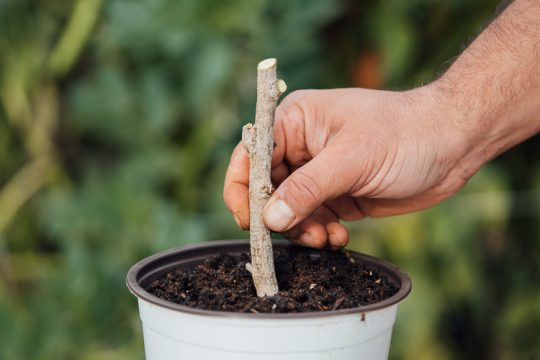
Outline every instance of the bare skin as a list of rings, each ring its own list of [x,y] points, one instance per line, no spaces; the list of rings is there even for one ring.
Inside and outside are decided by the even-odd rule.
[[[403,214],[431,207],[454,195],[484,163],[540,131],[540,0],[516,0],[476,39],[441,78],[426,86],[403,92],[379,91],[360,89],[307,90],[293,92],[284,99],[276,111],[275,139],[276,145],[272,162],[272,180],[276,189],[265,209],[264,218],[266,225],[274,231],[282,233],[294,242],[305,246],[339,248],[345,246],[349,239],[348,231],[339,221]],[[240,144],[233,152],[225,180],[224,199],[239,226],[247,230],[249,222],[248,199],[248,156]]]

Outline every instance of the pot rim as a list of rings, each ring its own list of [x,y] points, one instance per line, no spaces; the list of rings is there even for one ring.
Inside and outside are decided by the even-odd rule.
[[[372,304],[353,308],[325,311],[294,313],[242,313],[201,309],[175,303],[157,297],[146,291],[139,283],[140,278],[144,270],[161,259],[196,250],[203,251],[221,247],[220,251],[226,251],[227,247],[249,246],[249,241],[243,240],[215,240],[191,244],[162,251],[141,260],[131,267],[126,278],[126,284],[131,293],[138,298],[157,306],[184,313],[214,317],[225,317],[259,319],[297,319],[320,318],[342,315],[361,314],[386,308],[398,303],[409,295],[412,285],[409,275],[391,263],[372,256],[349,250],[345,250],[363,261],[382,269],[388,273],[392,273],[400,281],[400,287],[397,293],[382,301]],[[272,239],[273,246],[296,246],[285,240],[278,240]],[[306,251],[317,253],[317,250],[306,248]]]

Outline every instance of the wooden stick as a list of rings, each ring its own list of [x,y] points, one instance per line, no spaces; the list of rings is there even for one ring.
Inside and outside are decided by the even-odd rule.
[[[263,222],[262,211],[272,192],[271,173],[271,162],[274,143],[273,131],[275,111],[278,99],[286,90],[286,84],[282,80],[278,80],[276,75],[277,61],[273,58],[261,61],[258,65],[256,114],[255,125],[248,124],[243,128],[242,137],[243,143],[249,155],[250,161],[249,190],[250,223],[251,271],[256,290],[259,297],[276,295],[278,289],[274,266],[272,246],[270,232]]]

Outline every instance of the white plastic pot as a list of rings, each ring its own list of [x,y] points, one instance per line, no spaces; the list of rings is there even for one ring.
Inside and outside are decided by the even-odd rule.
[[[235,240],[208,242],[165,251],[140,261],[130,269],[127,279],[128,288],[138,299],[144,335],[146,360],[218,360],[254,360],[263,359],[312,360],[327,359],[346,360],[354,359],[379,360],[388,358],[391,336],[399,302],[407,296],[411,289],[411,282],[408,276],[392,264],[360,253],[350,252],[353,258],[377,269],[400,289],[397,293],[384,301],[362,307],[324,312],[284,314],[250,314],[202,310],[176,304],[158,298],[143,290],[148,283],[173,268],[192,268],[209,256],[224,252],[233,254],[249,251],[249,242]],[[275,241],[274,250],[291,245],[284,241]],[[316,250],[307,250],[316,256]]]

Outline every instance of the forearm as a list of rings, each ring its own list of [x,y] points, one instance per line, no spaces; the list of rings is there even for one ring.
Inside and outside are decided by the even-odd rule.
[[[464,156],[468,172],[474,172],[485,162],[540,131],[540,0],[516,0],[494,21],[477,38],[442,77],[433,84],[439,100],[450,112],[445,114],[455,127],[463,134],[466,141]]]

